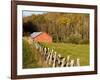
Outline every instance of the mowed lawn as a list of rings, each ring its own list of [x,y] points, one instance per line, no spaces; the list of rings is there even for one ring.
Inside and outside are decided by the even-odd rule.
[[[70,58],[76,60],[78,57],[80,60],[80,65],[83,66],[88,66],[89,64],[89,44],[69,44],[65,43],[67,44],[63,43],[43,43],[43,45],[44,45],[50,48],[50,49],[54,49],[57,53],[57,54],[61,54],[62,56],[67,58],[68,54],[69,55],[72,57]]]

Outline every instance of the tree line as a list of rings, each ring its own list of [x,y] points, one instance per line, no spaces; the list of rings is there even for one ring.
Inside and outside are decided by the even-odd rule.
[[[75,44],[84,43],[82,44],[87,43],[89,43],[89,14],[77,13],[62,13],[58,12],[60,13],[56,12],[46,12],[48,13],[40,14],[35,15],[37,14],[30,15],[32,16],[23,17],[23,34],[24,36],[28,34],[31,34],[33,32],[45,32],[51,35],[53,39],[53,42],[57,42],[72,43],[77,43]]]

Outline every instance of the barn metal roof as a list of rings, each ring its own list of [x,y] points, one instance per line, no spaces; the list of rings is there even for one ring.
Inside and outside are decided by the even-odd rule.
[[[41,34],[43,32],[33,32],[31,35],[32,38],[34,38]]]

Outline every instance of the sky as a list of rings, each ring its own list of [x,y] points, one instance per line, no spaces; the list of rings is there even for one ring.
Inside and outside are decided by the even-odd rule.
[[[47,13],[48,12],[40,11],[23,11],[23,17],[31,16],[32,14],[36,14],[35,15]]]

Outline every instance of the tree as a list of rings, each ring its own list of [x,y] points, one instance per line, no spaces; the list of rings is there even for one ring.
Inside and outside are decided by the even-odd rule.
[[[76,40],[71,42],[75,42],[75,44],[77,39],[81,37],[82,38],[78,40],[80,40],[83,41],[81,40],[85,41],[85,40],[89,41],[89,14],[73,13],[67,13],[51,12],[47,12],[47,13],[35,15],[34,13],[32,16],[24,17],[23,20],[24,23],[23,28],[24,29],[23,33],[26,32],[31,32],[29,33],[39,31],[43,32],[47,32],[49,34],[53,37],[53,41],[56,42],[70,42],[67,40],[71,39]],[[27,27],[29,29],[26,29],[26,25]]]

